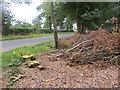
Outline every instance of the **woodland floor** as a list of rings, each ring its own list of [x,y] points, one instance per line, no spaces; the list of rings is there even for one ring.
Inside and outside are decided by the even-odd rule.
[[[21,72],[25,75],[25,77],[16,82],[13,86],[15,88],[61,88],[59,87],[66,88],[101,88],[109,88],[118,87],[118,68],[114,66],[108,66],[104,68],[98,67],[97,68],[96,64],[92,65],[76,65],[71,67],[68,65],[67,65],[68,63],[62,60],[58,61],[49,61],[48,56],[49,55],[44,54],[40,54],[38,58],[38,62],[39,61],[47,68],[44,70],[40,71],[39,69],[35,68],[26,68],[23,66],[20,67]]]

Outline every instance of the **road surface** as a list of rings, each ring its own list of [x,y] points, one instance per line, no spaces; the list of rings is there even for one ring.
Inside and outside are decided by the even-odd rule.
[[[25,39],[11,40],[4,41],[0,41],[1,44],[2,42],[2,47],[0,47],[0,51],[4,52],[7,51],[20,47],[25,46],[34,45],[45,41],[54,40],[53,36],[46,36],[44,37],[30,38]],[[62,34],[57,36],[60,38],[73,36],[72,35],[72,34]]]

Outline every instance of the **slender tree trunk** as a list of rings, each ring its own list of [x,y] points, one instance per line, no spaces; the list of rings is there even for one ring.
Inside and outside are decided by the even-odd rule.
[[[49,18],[50,23],[49,24],[50,29],[49,27],[50,31],[52,30],[51,26],[52,28],[51,19],[51,15]]]
[[[79,13],[78,15],[79,9],[79,2],[76,2],[76,15],[77,27],[77,31],[81,33],[82,33],[82,28],[83,30],[82,23],[80,20]]]
[[[84,26],[83,22],[80,22],[80,26],[79,29],[80,27],[80,32],[83,33]]]
[[[80,24],[79,20],[77,20],[77,31],[80,32],[81,32],[81,22]]]
[[[67,27],[67,32],[68,30],[68,25]]]
[[[58,49],[58,39],[57,30],[57,26],[54,14],[54,9],[53,2],[50,2],[51,6],[51,20],[54,28],[53,32],[54,30],[54,38],[55,44],[55,48]]]
[[[76,15],[77,27],[78,32],[80,32],[79,24],[79,20],[78,17],[79,19],[78,15],[78,10],[79,12],[78,8],[79,10],[78,5],[79,2],[76,2]]]

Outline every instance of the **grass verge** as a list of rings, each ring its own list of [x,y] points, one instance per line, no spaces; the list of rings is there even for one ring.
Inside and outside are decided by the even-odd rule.
[[[49,48],[51,47],[55,46],[54,45],[53,41],[49,41],[47,42],[43,42],[39,44],[30,46],[26,46],[19,48],[17,48],[13,50],[5,52],[2,53],[2,66],[5,67],[6,67],[10,64],[15,63],[13,62],[17,61],[17,58],[18,60],[20,56],[25,54],[34,53],[32,54],[37,55],[37,53],[42,52],[48,52],[52,51],[53,48]]]
[[[33,34],[21,35],[12,35],[4,36],[0,37],[0,40],[11,40],[20,39],[31,38],[40,37],[53,35],[53,33],[49,33],[51,34]]]
[[[45,42],[35,45],[31,46],[27,46],[19,48],[17,48],[13,50],[5,52],[2,53],[2,66],[0,66],[1,67],[2,67],[4,72],[2,73],[6,76],[7,75],[5,82],[7,81],[7,83],[3,86],[8,87],[9,87],[15,82],[17,81],[12,77],[17,76],[15,75],[19,73],[19,69],[18,66],[19,68],[19,63],[23,62],[21,61],[23,60],[19,57],[22,55],[29,54],[34,54],[35,58],[36,57],[38,53],[44,53],[42,52],[47,53],[49,53],[53,50],[55,49],[50,47],[53,47],[54,45],[53,41],[47,41],[49,42]]]
[[[4,36],[0,37],[0,40],[4,41],[5,40],[14,40],[19,39],[32,38],[38,37],[49,36],[53,35],[53,33],[46,34],[38,33],[40,34],[35,34],[21,35],[12,35]],[[60,32],[57,34],[72,34],[74,32]]]

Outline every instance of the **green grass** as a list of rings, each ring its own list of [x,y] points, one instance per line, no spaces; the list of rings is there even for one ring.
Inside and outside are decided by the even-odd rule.
[[[35,34],[21,35],[12,35],[4,36],[0,37],[0,40],[14,40],[19,39],[32,38],[38,37],[49,36],[53,35],[53,33],[46,34],[42,34],[38,33],[40,34]],[[57,34],[72,34],[74,32],[60,32]]]
[[[36,57],[37,53],[42,52],[48,52],[52,51],[52,49],[54,48],[49,48],[52,46],[53,47],[54,45],[53,41],[48,41],[50,42],[44,42],[36,45],[30,46],[26,46],[19,48],[17,48],[13,50],[5,52],[2,53],[2,64],[3,68],[5,68],[9,66],[10,65],[14,65],[20,62],[21,59],[20,58],[21,55],[27,54],[31,53],[29,54],[34,54]]]
[[[22,35],[12,35],[4,36],[0,37],[0,40],[11,40],[20,39],[31,38],[40,37],[53,35],[53,33],[49,33],[51,34],[34,34]]]
[[[16,79],[13,77],[16,76],[19,72],[20,74],[19,68],[18,68],[20,63],[24,60],[21,58],[21,55],[32,54],[34,54],[35,57],[37,57],[37,54],[40,53],[50,53],[53,49],[54,51],[54,43],[53,41],[49,41],[47,42],[43,42],[39,44],[30,46],[26,46],[19,48],[17,48],[13,50],[5,52],[1,52],[0,57],[2,57],[2,62],[0,62],[0,68],[2,67],[3,72],[4,70],[3,74],[7,76],[7,78],[5,78],[6,83],[4,83],[4,86],[8,88],[12,88],[11,87],[14,83],[15,81],[16,83]]]

